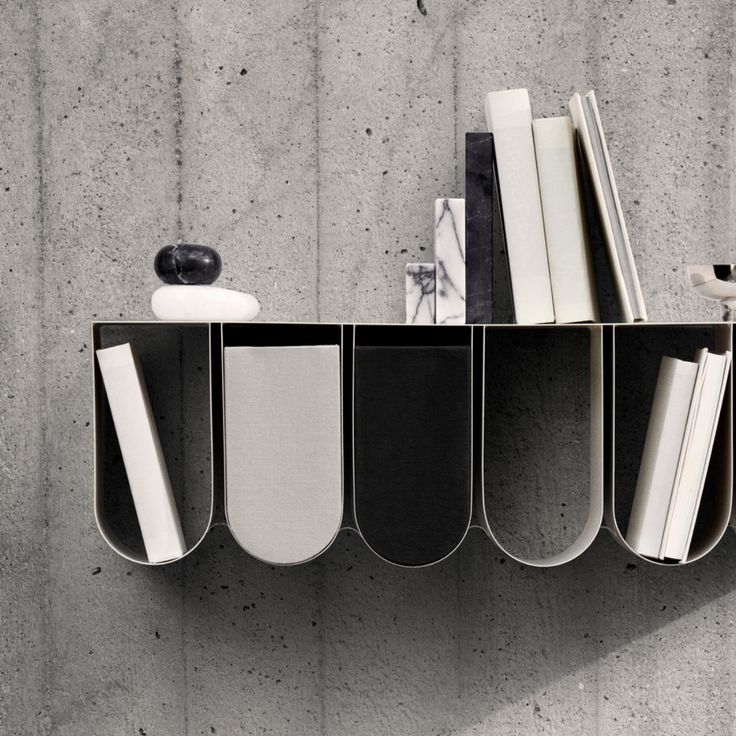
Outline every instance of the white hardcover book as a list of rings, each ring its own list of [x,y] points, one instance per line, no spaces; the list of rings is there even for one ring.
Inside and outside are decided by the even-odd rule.
[[[665,533],[660,552],[660,559],[686,560],[706,478],[729,372],[731,354],[727,351],[722,355],[707,352],[704,356],[702,372],[702,385],[693,397],[693,414],[690,431],[683,448],[682,468],[674,489],[668,515]]]
[[[115,428],[148,560],[155,563],[178,559],[186,553],[186,546],[166,465],[138,356],[132,344],[126,343],[114,347],[98,349],[96,354]]]
[[[677,468],[669,501],[665,513],[665,524],[659,551],[658,558],[663,560],[665,555],[666,541],[670,533],[677,494],[677,490],[680,486],[683,470],[685,466],[686,450],[690,443],[704,383],[706,359],[709,352],[707,348],[702,348],[696,351],[694,361],[697,366],[697,373],[680,452],[678,459]]]
[[[533,120],[532,124],[554,308],[557,323],[599,322],[599,313],[591,250],[584,215],[576,156],[575,134],[570,118],[566,116]]]
[[[671,496],[697,374],[697,364],[668,357],[662,357],[645,441],[637,484],[626,536],[626,540],[633,550],[642,555],[655,558],[659,555]]]
[[[577,93],[570,99],[569,106],[572,122],[578,133],[592,183],[597,203],[611,271],[623,319],[627,322],[645,321],[647,317],[645,307],[613,172],[594,92],[590,91],[583,97]]]
[[[226,511],[229,525],[238,542],[252,555],[271,564],[294,564],[307,561],[324,551],[339,531],[343,507],[341,383],[340,352],[338,345],[301,346],[229,347],[224,348],[225,437],[226,473]]]
[[[555,317],[534,146],[532,131],[532,115],[528,91],[524,89],[490,92],[486,97],[485,110],[488,130],[493,133],[497,172],[516,322],[520,324],[552,323]]]

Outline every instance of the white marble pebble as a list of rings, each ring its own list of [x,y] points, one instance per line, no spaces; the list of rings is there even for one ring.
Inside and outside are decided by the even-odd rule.
[[[433,324],[435,307],[435,263],[407,263],[405,274],[406,302],[406,324]]]
[[[163,285],[154,292],[151,299],[151,307],[157,319],[179,321],[248,321],[254,319],[260,311],[260,305],[255,296],[229,289],[207,285]]]
[[[435,199],[435,225],[434,230],[436,293],[435,320],[437,324],[465,324],[466,317],[465,306],[465,199],[445,199]]]

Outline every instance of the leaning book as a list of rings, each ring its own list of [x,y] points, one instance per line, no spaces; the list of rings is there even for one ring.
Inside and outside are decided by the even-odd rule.
[[[120,345],[97,350],[96,355],[121,452],[148,561],[155,564],[181,558],[186,552],[186,546],[168,473],[139,358],[134,346],[129,342]]]
[[[594,92],[590,91],[584,97],[576,93],[569,102],[570,115],[578,136],[593,188],[608,256],[608,260],[622,315],[623,321],[628,322],[646,321],[647,314],[616,184]]]

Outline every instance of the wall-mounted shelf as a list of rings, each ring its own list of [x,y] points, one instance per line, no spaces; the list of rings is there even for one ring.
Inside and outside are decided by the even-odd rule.
[[[698,346],[731,351],[733,340],[731,324],[709,323],[520,326],[516,325],[432,326],[358,324],[98,322],[93,324],[94,349],[132,341],[138,349],[190,554],[214,524],[227,524],[240,546],[271,565],[282,562],[258,553],[248,534],[248,500],[260,491],[226,493],[223,350],[230,346],[338,345],[340,350],[342,430],[342,498],[324,498],[324,512],[333,520],[294,561],[307,561],[326,550],[341,528],[354,528],[377,555],[393,564],[416,567],[437,563],[457,549],[471,527],[479,527],[506,555],[531,566],[552,567],[581,556],[604,527],[631,553],[624,539],[661,355],[690,358]],[[95,516],[103,536],[114,550],[131,561],[148,564],[100,375],[94,366],[95,450]],[[689,562],[713,550],[731,522],[733,487],[733,395],[730,380]],[[301,504],[295,495],[272,533],[288,544],[289,529],[314,518],[314,498]]]

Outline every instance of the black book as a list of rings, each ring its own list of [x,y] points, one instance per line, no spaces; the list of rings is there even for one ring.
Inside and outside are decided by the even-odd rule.
[[[466,133],[465,191],[466,253],[466,323],[472,324],[492,323],[492,248],[494,181],[494,153],[493,134],[485,132]]]
[[[469,527],[471,496],[470,353],[469,346],[358,346],[355,350],[354,442],[355,514],[358,527],[366,542],[378,555],[394,563],[410,566],[426,565],[443,559],[459,545]]]

